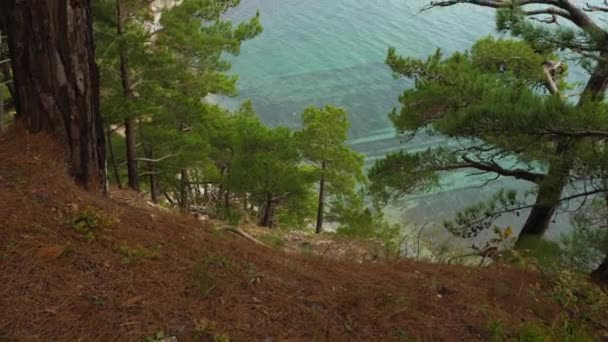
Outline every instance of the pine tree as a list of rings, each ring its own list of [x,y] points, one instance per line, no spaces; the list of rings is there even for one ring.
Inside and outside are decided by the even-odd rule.
[[[298,134],[300,146],[306,160],[313,165],[315,175],[318,180],[319,188],[316,228],[317,233],[322,232],[325,207],[326,197],[352,196],[355,194],[355,185],[363,180],[362,168],[363,164],[363,157],[349,148],[346,144],[348,130],[350,125],[346,112],[342,109],[331,106],[327,106],[323,108],[309,107],[303,112],[302,117],[304,128]]]
[[[271,228],[280,224],[277,220],[277,215],[282,207],[290,206],[293,216],[299,216],[302,210],[307,210],[305,204],[310,195],[312,179],[308,168],[302,164],[302,158],[293,132],[286,127],[269,128],[263,125],[253,113],[250,107],[246,106],[237,115],[233,117],[230,130],[232,143],[230,144],[231,158],[230,165],[226,164],[224,190],[230,189],[235,193],[250,196],[251,203],[259,208],[258,217],[259,225]]]
[[[518,179],[537,185],[538,191],[531,215],[538,214],[539,203],[553,215],[556,204],[560,202],[562,190],[572,180],[590,179],[595,172],[588,170],[578,174],[569,174],[569,167],[587,165],[592,158],[584,157],[593,145],[588,141],[569,139],[555,133],[555,129],[575,131],[606,128],[608,116],[600,115],[607,110],[602,103],[596,102],[574,105],[561,95],[568,86],[564,81],[567,64],[554,62],[557,57],[549,51],[539,51],[525,41],[518,41],[487,38],[477,42],[469,52],[455,54],[445,59],[439,51],[426,61],[397,56],[394,50],[390,49],[387,61],[395,73],[415,80],[415,88],[405,91],[400,99],[402,110],[391,114],[392,121],[401,133],[409,135],[425,130],[452,138],[456,143],[447,143],[439,147],[416,153],[399,152],[390,155],[375,165],[369,174],[374,182],[372,189],[377,198],[384,200],[407,192],[430,189],[437,185],[438,172],[460,169],[475,169],[480,172]],[[457,218],[456,224],[449,224],[448,228],[459,235],[467,237],[491,226],[491,220],[499,213],[516,210],[522,206],[509,192],[501,193],[487,205],[473,207]],[[543,235],[547,225],[534,225],[534,232],[523,229],[520,238],[530,234]],[[556,154],[555,149],[560,146],[565,150]]]
[[[102,119],[99,110],[99,95],[98,72],[96,65],[92,31],[92,21],[89,2],[85,0],[77,1],[20,1],[9,0],[0,2],[0,28],[7,33],[13,73],[14,97],[18,117],[32,133],[44,132],[58,135],[62,144],[65,148],[71,174],[80,185],[94,191],[105,191],[106,178],[105,173],[105,151]]]
[[[238,1],[198,0],[186,0],[156,9],[158,21],[151,20],[151,10],[146,2],[121,0],[123,11],[129,14],[122,28],[122,34],[117,34],[116,0],[99,0],[96,10],[101,56],[103,91],[103,111],[115,130],[129,119],[136,123],[141,156],[135,161],[145,163],[145,170],[137,175],[146,175],[150,180],[149,188],[156,198],[160,192],[168,195],[174,203],[177,199],[186,212],[197,188],[192,178],[200,178],[202,169],[207,175],[202,178],[215,178],[211,165],[209,139],[213,134],[214,122],[225,116],[227,111],[203,100],[209,94],[232,96],[236,94],[236,77],[225,75],[231,65],[221,58],[224,52],[238,54],[242,42],[262,32],[258,16],[235,26],[221,19],[221,15],[230,8],[238,5]],[[129,87],[123,87],[124,73],[119,72],[124,61],[128,62]],[[130,160],[129,156],[117,155],[115,159]],[[126,97],[125,89],[131,89]],[[114,140],[121,138],[115,133]],[[120,160],[109,163],[121,164]],[[178,194],[174,199],[171,193]]]
[[[498,30],[508,31],[525,40],[539,52],[549,52],[559,50],[567,51],[587,68],[590,74],[578,103],[582,105],[588,102],[603,100],[608,82],[608,32],[599,25],[596,18],[588,12],[604,12],[606,7],[587,4],[582,8],[571,2],[556,2],[543,0],[515,2],[504,0],[478,1],[432,1],[424,10],[439,7],[446,7],[463,3],[497,9]],[[543,235],[554,213],[563,189],[568,182],[568,173],[571,168],[567,155],[571,154],[570,145],[565,140],[554,146],[552,153],[561,158],[555,158],[554,164],[549,165],[548,175],[551,180],[539,186],[537,200],[522,230],[522,234],[535,235]],[[545,65],[545,72],[554,73],[563,63],[555,60]],[[554,25],[566,21],[574,25]],[[548,89],[555,90],[553,84]]]
[[[603,18],[595,14],[608,12],[608,6],[591,2],[581,3],[570,1],[537,0],[525,1],[493,0],[440,0],[432,1],[423,10],[439,7],[447,7],[460,4],[469,4],[497,9],[497,26],[499,30],[508,32],[527,41],[538,51],[559,51],[567,53],[570,60],[574,60],[585,67],[589,75],[578,100],[578,106],[583,107],[588,106],[590,102],[603,102],[608,85],[608,31],[602,23]],[[563,137],[556,142],[551,153],[556,156],[547,171],[548,181],[539,185],[537,199],[522,230],[522,234],[534,236],[543,235],[560,200],[564,188],[571,178],[571,171],[575,167],[572,162],[573,148],[577,149],[577,144],[570,144],[571,134],[564,134],[562,130],[559,135]],[[577,130],[575,137],[593,136],[597,138],[598,134],[590,134],[593,129],[582,132]],[[547,64],[546,72],[552,74],[552,66],[558,66],[562,63]],[[604,279],[608,279],[606,268],[604,266]],[[604,172],[600,177],[606,178],[608,173]]]

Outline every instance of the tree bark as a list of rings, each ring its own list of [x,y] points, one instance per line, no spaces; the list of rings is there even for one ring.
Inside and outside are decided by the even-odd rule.
[[[187,170],[183,169],[180,172],[180,208],[183,213],[189,213],[190,209],[189,196],[189,186],[188,175]]]
[[[126,148],[126,153],[128,176],[128,183],[129,187],[139,192],[139,180],[137,164],[136,147],[134,122],[134,118],[126,118],[125,121]]]
[[[229,170],[228,168],[224,167],[221,168],[222,178],[222,184],[226,183],[225,187],[220,187],[220,196],[222,197],[222,201],[224,212],[224,219],[228,219],[230,215],[230,205],[229,201],[230,193],[230,189],[228,184]]]
[[[550,167],[544,181],[539,184],[538,195],[534,206],[531,210],[526,222],[523,227],[515,246],[521,246],[524,239],[532,237],[541,238],[547,230],[558,205],[563,189],[566,185],[568,180],[568,175],[572,165],[567,156],[569,147],[567,141],[564,137],[558,145],[556,152],[558,158]],[[600,56],[600,61],[589,79],[577,106],[581,106],[589,101],[600,101],[604,99],[608,84],[608,53],[602,53]]]
[[[604,52],[600,54],[598,63],[596,67],[588,80],[582,95],[579,101],[579,106],[588,101],[601,101],[605,98],[605,94],[608,87],[608,52]],[[606,39],[605,45],[608,45],[608,39]]]
[[[230,192],[228,188],[227,187],[224,193],[224,201],[223,199],[224,206],[224,210],[225,214],[224,215],[227,220],[230,216]]]
[[[5,84],[9,92],[10,97],[13,98],[15,97],[15,93],[14,86],[12,83],[12,76],[10,70],[10,62],[0,63],[0,71],[3,78],[3,82],[8,82]],[[6,31],[0,23],[0,62],[6,59],[10,59],[10,55],[8,47],[8,36],[6,36]]]
[[[135,129],[135,121],[131,113],[128,113],[125,122],[126,149],[128,177],[128,185],[133,189],[139,191],[139,179],[137,163]],[[132,101],[134,97],[132,82],[130,77],[125,42],[121,42],[119,46],[119,65],[123,94],[128,101]],[[123,26],[124,15],[122,14],[121,0],[116,0],[116,7],[117,36],[120,37],[124,35]]]
[[[265,203],[263,207],[263,213],[261,216],[260,223],[259,221],[260,226],[265,227],[272,228],[273,224],[274,208],[274,204],[273,197],[271,193],[267,193],[266,199]]]
[[[563,189],[567,183],[570,166],[570,162],[562,158],[568,158],[563,154],[566,152],[567,146],[558,147],[557,153],[560,158],[550,165],[547,176],[538,186],[538,193],[535,202],[519,235],[516,243],[516,247],[521,247],[524,240],[531,238],[542,238],[552,220],[560,200]]]
[[[160,195],[158,180],[157,174],[156,173],[156,169],[153,162],[149,161],[147,163],[149,175],[150,191],[151,199],[153,203],[158,203]],[[154,156],[152,147],[148,143],[144,147],[144,151],[148,160],[153,160]]]
[[[55,135],[65,148],[69,171],[77,183],[89,190],[103,192],[106,188],[105,151],[105,138],[102,119],[99,109],[99,86],[98,71],[95,61],[90,4],[88,0],[56,0],[52,1],[16,0],[1,0],[2,26],[7,29],[10,54],[13,68],[14,89],[15,93],[14,99],[19,118],[31,133],[43,132]]]
[[[113,171],[118,188],[121,189],[123,188],[118,168],[118,165],[115,156],[111,139],[111,132],[110,128],[107,124],[106,126],[106,130],[107,134],[106,138],[108,143],[108,150],[111,164],[112,164]]]
[[[606,90],[608,86],[608,53],[602,53],[600,56],[600,60],[585,89],[583,96],[591,99],[592,100],[604,100]],[[595,281],[604,285],[608,286],[608,252],[604,259],[597,269],[592,272],[591,276]],[[608,194],[605,194],[604,199],[608,207]],[[603,180],[604,184],[608,183],[605,175]]]
[[[318,206],[316,226],[316,233],[318,234],[322,232],[323,221],[324,215],[324,202],[325,180],[325,176],[326,162],[323,160],[321,164],[321,176],[319,184],[319,193]]]

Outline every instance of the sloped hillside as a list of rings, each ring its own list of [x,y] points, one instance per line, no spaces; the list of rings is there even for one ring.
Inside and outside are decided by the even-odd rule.
[[[501,267],[480,269],[461,266],[434,265],[403,261],[395,264],[353,263],[285,253],[263,248],[229,233],[220,233],[191,218],[160,210],[134,207],[124,200],[99,197],[82,191],[73,185],[65,173],[61,155],[48,137],[28,135],[20,130],[14,129],[0,137],[0,340],[83,341],[142,341],[148,337],[160,340],[160,331],[181,341],[229,340],[234,341],[338,341],[347,340],[370,341],[406,340],[439,341],[481,341],[490,339],[492,322],[499,322],[510,332],[526,321],[551,321],[557,308],[534,297],[533,289],[540,285],[538,275],[520,270]]]

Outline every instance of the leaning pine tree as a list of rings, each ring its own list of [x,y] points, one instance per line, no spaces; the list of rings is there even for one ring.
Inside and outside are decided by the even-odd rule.
[[[300,148],[305,158],[312,166],[314,174],[318,181],[319,188],[316,223],[316,233],[322,232],[327,198],[335,197],[352,197],[356,194],[355,189],[357,184],[363,181],[362,167],[364,162],[363,156],[351,150],[346,144],[348,130],[350,126],[347,113],[343,109],[331,106],[326,106],[323,108],[309,107],[302,113],[303,128],[298,134]]]
[[[431,2],[425,9],[450,6],[464,3],[497,9],[497,22],[499,30],[508,31],[514,35],[522,38],[532,46],[536,52],[543,54],[559,51],[585,66],[589,74],[577,104],[581,106],[589,102],[602,101],[608,84],[608,33],[599,23],[598,16],[592,16],[589,12],[608,12],[608,7],[588,4],[583,8],[569,1],[534,0],[530,1],[484,0],[441,0]],[[543,236],[559,203],[562,192],[568,181],[572,166],[567,156],[572,153],[568,139],[561,139],[559,143],[554,144],[551,154],[558,156],[547,166],[546,179],[538,185],[538,197],[522,230],[522,235]],[[562,68],[563,63],[556,59],[543,61],[543,70],[551,76]],[[546,87],[549,92],[554,93],[559,90],[556,82],[549,82]],[[392,59],[389,55],[389,62],[395,62],[399,59],[393,54]],[[397,65],[393,64],[393,68],[397,73],[401,73]],[[565,21],[573,25],[556,25]]]
[[[539,208],[550,211],[549,220],[559,202],[604,193],[608,190],[601,178],[607,168],[600,161],[605,154],[605,141],[608,136],[608,112],[606,104],[596,99],[573,103],[564,92],[568,85],[562,80],[568,67],[552,53],[539,51],[525,41],[501,40],[486,38],[476,43],[471,51],[444,58],[439,52],[425,61],[397,56],[394,50],[389,51],[388,63],[396,73],[415,81],[415,88],[406,91],[400,99],[403,106],[400,112],[393,112],[390,117],[398,130],[407,136],[423,131],[441,134],[450,138],[452,143],[415,153],[400,152],[389,155],[374,166],[369,175],[373,182],[371,188],[377,198],[384,200],[417,190],[427,190],[437,185],[439,172],[460,169],[471,169],[476,173],[495,174],[494,180],[502,176],[528,181],[537,187],[536,197],[530,215],[537,215]],[[445,226],[452,232],[463,237],[470,237],[489,227],[500,214],[528,207],[511,192],[502,191],[489,201],[466,210]],[[530,216],[518,239],[518,246],[529,236],[542,236],[547,226],[539,223],[530,226]],[[570,190],[562,197],[562,192],[567,186]]]
[[[552,0],[525,0],[521,1],[499,0],[439,0],[431,2],[424,10],[439,7],[447,7],[460,4],[468,4],[497,9],[497,29],[507,31],[529,42],[538,51],[559,50],[573,60],[584,66],[588,73],[588,77],[585,82],[577,104],[581,107],[590,102],[603,102],[608,85],[608,31],[605,26],[603,15],[608,12],[608,7],[605,2],[601,3]],[[547,228],[551,217],[554,213],[573,166],[566,158],[555,158],[554,163],[550,164],[547,173],[550,177],[546,185],[539,185],[537,200],[523,228],[523,234],[542,235]],[[555,145],[553,152],[556,156],[565,157],[572,153],[569,138],[573,135],[567,135]],[[594,276],[608,282],[608,256]],[[588,135],[579,133],[577,137]]]
[[[90,5],[88,0],[25,1],[3,0],[0,4],[0,27],[7,33],[13,70],[14,98],[19,119],[31,133],[45,132],[56,135],[65,147],[67,159],[71,173],[77,182],[89,190],[104,191],[106,182],[105,171],[105,150],[102,120],[99,111],[99,95],[98,72],[95,62]]]
[[[562,79],[568,67],[550,52],[540,52],[524,41],[486,39],[478,41],[469,52],[455,54],[445,59],[439,52],[426,61],[396,56],[394,49],[389,52],[388,63],[396,73],[415,81],[415,88],[406,91],[400,99],[403,106],[400,112],[392,112],[391,118],[397,129],[404,134],[416,134],[421,131],[439,133],[452,139],[450,143],[418,153],[399,152],[389,155],[371,170],[372,189],[379,198],[385,199],[415,190],[425,190],[437,184],[438,172],[460,169],[464,169],[527,181],[536,186],[537,194],[530,215],[537,215],[539,209],[550,210],[549,220],[561,198],[562,190],[573,182],[571,168],[585,164],[581,158],[589,148],[595,146],[591,141],[566,136],[565,132],[606,126],[606,118],[597,114],[605,111],[602,103],[592,101],[578,105],[569,102],[562,92],[566,85]],[[491,220],[501,213],[521,208],[521,204],[512,193],[501,192],[488,204],[479,206],[462,214],[447,228],[461,236],[468,237],[491,225]],[[519,242],[529,235],[542,236],[549,222],[538,222],[532,225],[529,217],[521,232]],[[577,181],[593,175],[588,168],[584,174],[576,174]]]

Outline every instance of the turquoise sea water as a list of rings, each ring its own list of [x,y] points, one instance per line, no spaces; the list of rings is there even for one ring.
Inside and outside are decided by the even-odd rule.
[[[393,45],[403,55],[426,57],[440,47],[447,53],[467,49],[478,39],[494,32],[494,14],[492,10],[466,5],[457,6],[418,13],[427,1],[397,0],[242,0],[242,5],[228,13],[228,18],[238,22],[260,11],[264,32],[258,37],[243,44],[240,56],[233,58],[233,72],[239,76],[239,98],[225,101],[230,106],[236,106],[242,99],[251,99],[257,112],[266,124],[298,127],[300,112],[309,105],[333,104],[344,107],[349,111],[352,124],[350,144],[357,150],[366,155],[368,165],[388,152],[397,149],[422,149],[437,143],[439,138],[419,138],[406,144],[401,144],[386,116],[397,103],[398,96],[409,84],[403,80],[395,80],[384,61],[388,47]],[[479,183],[463,172],[446,174],[442,181],[442,189],[432,194],[413,196],[387,210],[396,221],[411,220],[419,223],[429,221],[439,222],[453,213],[490,195],[501,186],[524,189],[526,184],[507,180],[498,182],[494,187],[481,189],[473,187]],[[522,219],[507,218],[508,223]]]
[[[228,14],[230,18],[237,21],[252,15],[260,9],[264,34],[244,44],[240,56],[233,61],[233,72],[240,76],[239,87],[241,98],[251,98],[258,113],[269,124],[298,125],[299,113],[310,104],[320,105],[330,103],[342,106],[349,110],[353,124],[351,135],[355,142],[364,144],[394,136],[386,115],[396,103],[398,95],[406,85],[405,81],[395,81],[384,61],[388,47],[395,46],[400,53],[424,58],[441,46],[447,53],[470,47],[475,40],[494,31],[493,11],[467,6],[417,13],[425,2],[401,0],[315,0],[309,1],[287,0],[243,0],[241,6]]]

